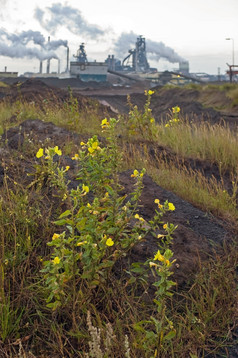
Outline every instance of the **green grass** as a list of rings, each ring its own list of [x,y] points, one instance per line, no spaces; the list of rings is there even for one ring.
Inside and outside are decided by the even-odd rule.
[[[228,169],[235,172],[237,171],[238,155],[238,131],[235,129],[231,129],[227,126],[219,125],[212,125],[206,122],[196,123],[189,123],[182,119],[179,125],[166,128],[164,124],[158,126],[158,144],[166,146],[170,148],[179,155],[188,157],[201,159],[216,163],[223,170]]]
[[[166,162],[161,157],[160,153],[155,154],[152,158],[148,153],[148,146],[138,149],[138,145],[133,145],[131,144],[128,156],[128,145],[125,150],[124,155],[124,169],[128,169],[133,166],[140,168],[145,167],[147,174],[151,176],[156,183],[162,187],[175,193],[179,196],[205,211],[212,212],[215,216],[222,217],[235,225],[237,223],[238,215],[237,203],[236,200],[238,192],[237,187],[237,176],[235,180],[234,178],[232,191],[228,192],[222,180],[218,181],[213,177],[209,179],[205,178],[201,172],[192,170],[192,169],[178,162],[170,160]]]

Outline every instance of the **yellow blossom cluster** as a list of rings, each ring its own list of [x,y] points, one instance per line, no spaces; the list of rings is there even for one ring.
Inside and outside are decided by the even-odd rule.
[[[104,129],[109,128],[110,124],[107,119],[108,118],[106,118],[102,120],[101,125],[102,129]]]
[[[88,151],[90,154],[94,154],[95,152],[96,151],[101,149],[99,146],[99,145],[98,141],[93,141],[88,147]]]
[[[76,153],[71,159],[74,160],[79,160],[79,154]]]
[[[155,92],[152,90],[147,90],[149,91],[145,90],[145,92],[144,92],[146,96],[149,95],[150,96],[154,94]]]
[[[141,177],[145,176],[144,175],[144,173],[143,172],[139,173],[139,171],[135,169],[133,173],[132,175],[131,173],[131,177],[135,177],[135,178],[140,176]]]
[[[134,218],[140,220],[138,221],[144,222],[145,221],[141,216],[140,218],[139,214],[135,214]]]
[[[168,210],[170,211],[174,211],[175,209],[175,208],[174,204],[170,202],[166,202],[166,203],[168,206]],[[157,204],[159,209],[161,209],[165,207],[161,204],[159,199],[155,199],[154,202],[156,204]]]
[[[45,150],[46,154],[48,154],[46,158],[46,159],[50,159],[49,158],[50,151],[52,154],[52,149],[53,149],[53,152],[59,156],[63,155],[62,154],[62,151],[60,150],[58,146],[55,146],[54,148],[50,148]],[[44,154],[44,150],[43,148],[39,148],[39,149],[36,154],[36,156],[37,158],[41,158]]]
[[[164,207],[162,206],[164,205],[160,204],[160,200],[159,199],[155,199],[154,202],[156,204],[158,204],[158,208],[161,209]]]
[[[82,187],[82,192],[85,196],[89,191],[89,187],[87,185],[83,184]]]
[[[165,127],[167,128],[168,127],[172,127],[172,126],[177,124],[181,121],[179,119],[175,118],[172,119],[168,121],[170,122],[166,123]]]
[[[158,250],[154,257],[154,261],[159,261],[164,263],[168,266],[170,265],[170,261],[163,256],[160,251],[161,250]]]
[[[172,112],[175,114],[180,112],[180,107],[178,106],[176,106],[172,108]]]

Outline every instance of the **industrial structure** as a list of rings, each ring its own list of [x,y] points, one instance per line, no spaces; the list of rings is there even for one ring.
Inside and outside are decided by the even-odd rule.
[[[3,72],[0,72],[0,79],[3,78],[3,79],[6,78],[14,78],[18,77],[18,72],[9,72],[7,71],[7,67],[6,65]]]
[[[125,57],[123,61],[122,62],[122,66],[125,68],[132,68],[134,72],[146,72],[150,70],[150,68],[149,64],[147,60],[146,49],[146,45],[145,38],[144,38],[140,35],[137,39],[135,49],[129,50],[129,55]]]
[[[83,81],[94,81],[103,82],[107,81],[107,78],[108,66],[106,62],[88,62],[84,44],[83,42],[79,47],[79,48],[76,55],[73,56],[76,58],[76,61],[71,61],[70,64],[70,76],[73,78],[78,78]]]
[[[129,54],[124,58],[122,62],[114,57],[114,55],[109,55],[105,62],[109,65],[108,66],[109,70],[114,71],[122,71],[140,73],[151,72],[152,69],[150,67],[147,59],[146,48],[146,43],[145,38],[140,35],[137,39],[134,49],[130,49],[128,50]]]
[[[49,77],[60,78],[75,78],[86,82],[90,81],[105,82],[108,78],[108,73],[124,78],[136,80],[147,80],[151,82],[151,85],[159,84],[163,85],[167,83],[184,85],[183,84],[191,82],[200,82],[216,80],[215,76],[209,76],[208,79],[200,74],[191,74],[189,70],[189,62],[178,58],[178,69],[171,71],[165,71],[159,72],[156,68],[150,67],[147,57],[146,39],[140,35],[136,39],[134,48],[128,50],[128,55],[121,60],[112,55],[108,55],[107,59],[103,62],[89,61],[86,52],[84,43],[81,43],[76,53],[70,61],[69,48],[66,43],[66,66],[64,71],[60,70],[61,60],[56,55],[51,59],[40,60],[38,73],[27,72],[23,76],[30,77],[41,77],[45,78]],[[234,70],[236,66],[232,65],[227,72],[230,77],[231,82],[238,72]],[[51,61],[58,61],[58,69],[54,72],[51,71]],[[18,76],[16,72],[8,74],[5,68],[5,72],[0,73],[3,77],[10,76]],[[48,38],[49,47],[50,49],[50,36]],[[46,65],[44,69],[43,68],[44,61]]]

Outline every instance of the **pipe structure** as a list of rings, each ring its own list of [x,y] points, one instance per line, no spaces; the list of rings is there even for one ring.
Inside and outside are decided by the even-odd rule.
[[[50,59],[47,59],[47,71],[46,71],[48,75],[50,72]],[[48,38],[48,42],[50,42],[50,35]]]
[[[69,72],[69,48],[67,45],[67,50],[66,65],[66,72]]]
[[[60,59],[58,59],[58,74],[60,74]]]
[[[39,73],[42,74],[43,67],[43,63],[41,59],[39,69]]]

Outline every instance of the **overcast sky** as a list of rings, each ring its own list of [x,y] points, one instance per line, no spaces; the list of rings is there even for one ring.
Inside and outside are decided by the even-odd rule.
[[[89,60],[104,61],[108,54],[115,54],[121,61],[125,57],[129,48],[133,48],[133,42],[139,34],[146,38],[147,47],[151,51],[148,55],[149,63],[160,70],[170,70],[178,68],[178,59],[189,60],[190,72],[204,72],[216,74],[219,66],[223,74],[227,69],[226,63],[232,64],[233,44],[234,48],[235,61],[238,65],[238,0],[120,0],[116,1],[108,0],[70,0],[65,2],[46,0],[0,0],[0,71],[4,70],[5,65],[9,71],[17,71],[21,73],[28,71],[39,72],[39,58],[44,59],[48,56],[61,59],[61,70],[65,70],[66,62],[66,40],[70,49],[70,59],[75,54],[80,43],[84,41]],[[53,59],[51,63],[52,70],[57,70],[57,61]],[[55,42],[49,47],[47,43],[48,36]],[[225,40],[229,38],[234,40]]]

